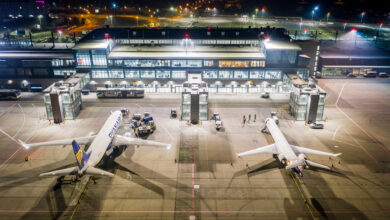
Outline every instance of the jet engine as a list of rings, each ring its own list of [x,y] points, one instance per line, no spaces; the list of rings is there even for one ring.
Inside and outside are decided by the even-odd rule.
[[[286,165],[286,159],[284,155],[280,154],[278,156],[279,161],[284,165]]]

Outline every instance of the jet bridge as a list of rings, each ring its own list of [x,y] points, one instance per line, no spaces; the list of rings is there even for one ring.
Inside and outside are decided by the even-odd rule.
[[[88,83],[89,79],[89,75],[85,74],[76,74],[64,81],[60,81],[53,84],[47,88],[43,91],[44,95],[44,100],[46,108],[47,118],[48,120],[52,120],[56,123],[61,123],[65,119],[74,119],[78,115],[82,108],[81,89]]]
[[[201,80],[201,74],[188,74],[189,80],[183,84],[182,97],[182,108],[181,120],[188,120],[192,122],[190,123],[196,124],[200,121],[204,121],[208,120],[208,95],[207,84]]]
[[[301,79],[296,75],[289,75],[290,80],[292,88],[290,95],[289,110],[291,115],[295,117],[299,121],[305,120],[308,122],[313,123],[317,121],[323,121],[323,115],[325,102],[326,92],[315,84],[311,84],[306,82]]]

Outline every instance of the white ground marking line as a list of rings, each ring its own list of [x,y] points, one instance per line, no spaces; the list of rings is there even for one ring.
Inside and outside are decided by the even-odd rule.
[[[16,104],[13,104],[13,105],[9,107],[6,111],[1,114],[0,117],[2,117],[4,115],[8,114]]]
[[[374,159],[376,158],[370,154],[363,145],[359,144],[361,143],[359,142],[346,130],[345,131],[353,140],[365,154],[369,157],[376,163],[377,167],[381,169],[381,170],[386,173],[384,174],[390,175],[387,170],[388,169],[386,169],[380,164],[378,160]]]
[[[336,135],[341,126],[342,125],[339,125],[334,132],[333,137],[332,135],[332,140],[335,140]]]
[[[340,99],[345,86],[347,83],[344,83],[340,91],[337,99],[335,104],[337,108],[339,100]]]
[[[25,125],[26,119],[26,115],[23,109],[19,103],[18,105],[21,110],[23,114],[23,121],[22,125],[15,134],[14,136],[13,134],[13,138],[15,138],[24,127]]]
[[[342,88],[339,93],[339,96],[337,100],[335,105],[338,110],[345,116],[357,127],[364,133],[375,143],[381,147],[387,154],[390,154],[389,152],[390,152],[388,148],[384,145],[381,142],[371,135],[356,122],[346,113],[338,106],[338,102],[340,98],[345,86],[348,83],[344,83]]]
[[[7,133],[1,129],[0,128],[0,133],[2,133],[13,141],[18,145],[20,146],[9,158],[0,165],[0,169],[4,167],[13,156],[23,148],[25,148],[19,143],[20,142],[15,139],[16,138],[13,138],[17,135],[13,135],[15,136],[13,137],[12,137]],[[37,129],[33,129],[35,130],[29,134],[31,135],[23,142],[28,142],[36,132],[39,129],[35,128]],[[39,124],[39,120],[37,123],[37,128]]]
[[[168,130],[164,127],[163,128],[166,132],[172,141],[173,140],[175,139],[173,137]]]

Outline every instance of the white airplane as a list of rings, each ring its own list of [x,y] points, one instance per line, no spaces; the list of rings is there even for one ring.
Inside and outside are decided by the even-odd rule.
[[[170,150],[171,145],[162,143],[134,138],[130,137],[130,135],[122,136],[116,134],[117,130],[121,124],[122,120],[122,115],[121,111],[116,111],[111,113],[111,114],[97,135],[91,134],[85,137],[83,137],[45,142],[27,144],[19,140],[20,144],[25,148],[47,146],[72,145],[78,166],[62,169],[40,174],[40,176],[63,176],[76,173],[80,176],[85,174],[92,175],[109,176],[111,177],[115,175],[96,167],[107,151],[113,147],[124,145],[131,145],[136,146],[140,145],[147,146],[165,147]],[[90,145],[86,153],[79,145],[80,144]]]
[[[266,122],[266,127],[276,143],[245,152],[239,153],[238,157],[257,154],[273,154],[274,158],[278,158],[280,162],[284,165],[286,169],[290,169],[295,172],[301,176],[303,176],[302,171],[305,167],[311,166],[330,170],[330,168],[324,165],[319,164],[309,160],[306,158],[305,154],[313,154],[336,157],[342,154],[340,153],[335,154],[306,148],[292,145],[289,144],[281,131],[275,122],[276,119],[272,118],[268,118],[264,121]]]

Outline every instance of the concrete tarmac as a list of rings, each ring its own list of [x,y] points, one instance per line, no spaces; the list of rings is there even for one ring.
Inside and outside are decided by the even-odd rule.
[[[270,99],[262,99],[257,95],[238,94],[234,95],[209,95],[209,113],[219,112],[224,125],[223,131],[216,131],[213,121],[202,122],[198,125],[188,125],[183,121],[169,118],[170,108],[180,109],[180,94],[147,94],[144,99],[96,99],[93,94],[83,98],[83,109],[77,119],[59,124],[50,124],[45,118],[45,110],[41,95],[27,94],[19,101],[0,101],[0,127],[4,132],[0,137],[0,219],[118,219],[318,219],[390,219],[390,138],[389,131],[390,114],[387,110],[390,104],[390,79],[332,79],[320,80],[319,85],[327,91],[325,115],[328,119],[323,130],[312,130],[302,122],[296,122],[288,113],[288,95],[271,95]],[[60,185],[57,177],[39,178],[40,173],[76,165],[74,155],[70,146],[46,147],[24,150],[11,138],[23,140],[28,143],[83,136],[99,130],[112,110],[127,107],[131,114],[149,111],[156,121],[157,129],[148,139],[173,144],[171,149],[147,147],[122,147],[110,152],[102,161],[101,168],[116,174],[114,178],[98,177],[95,185],[86,175],[76,182],[67,176]],[[269,155],[256,155],[237,158],[237,153],[274,143],[271,136],[260,132],[271,111],[278,112],[281,130],[291,144],[336,153],[344,153],[338,158],[307,155],[310,160],[333,167],[333,171],[306,169],[302,178],[293,176]],[[252,120],[244,125],[241,118],[252,114]],[[118,132],[123,133],[130,131],[126,122]],[[252,121],[255,113],[258,121]]]

